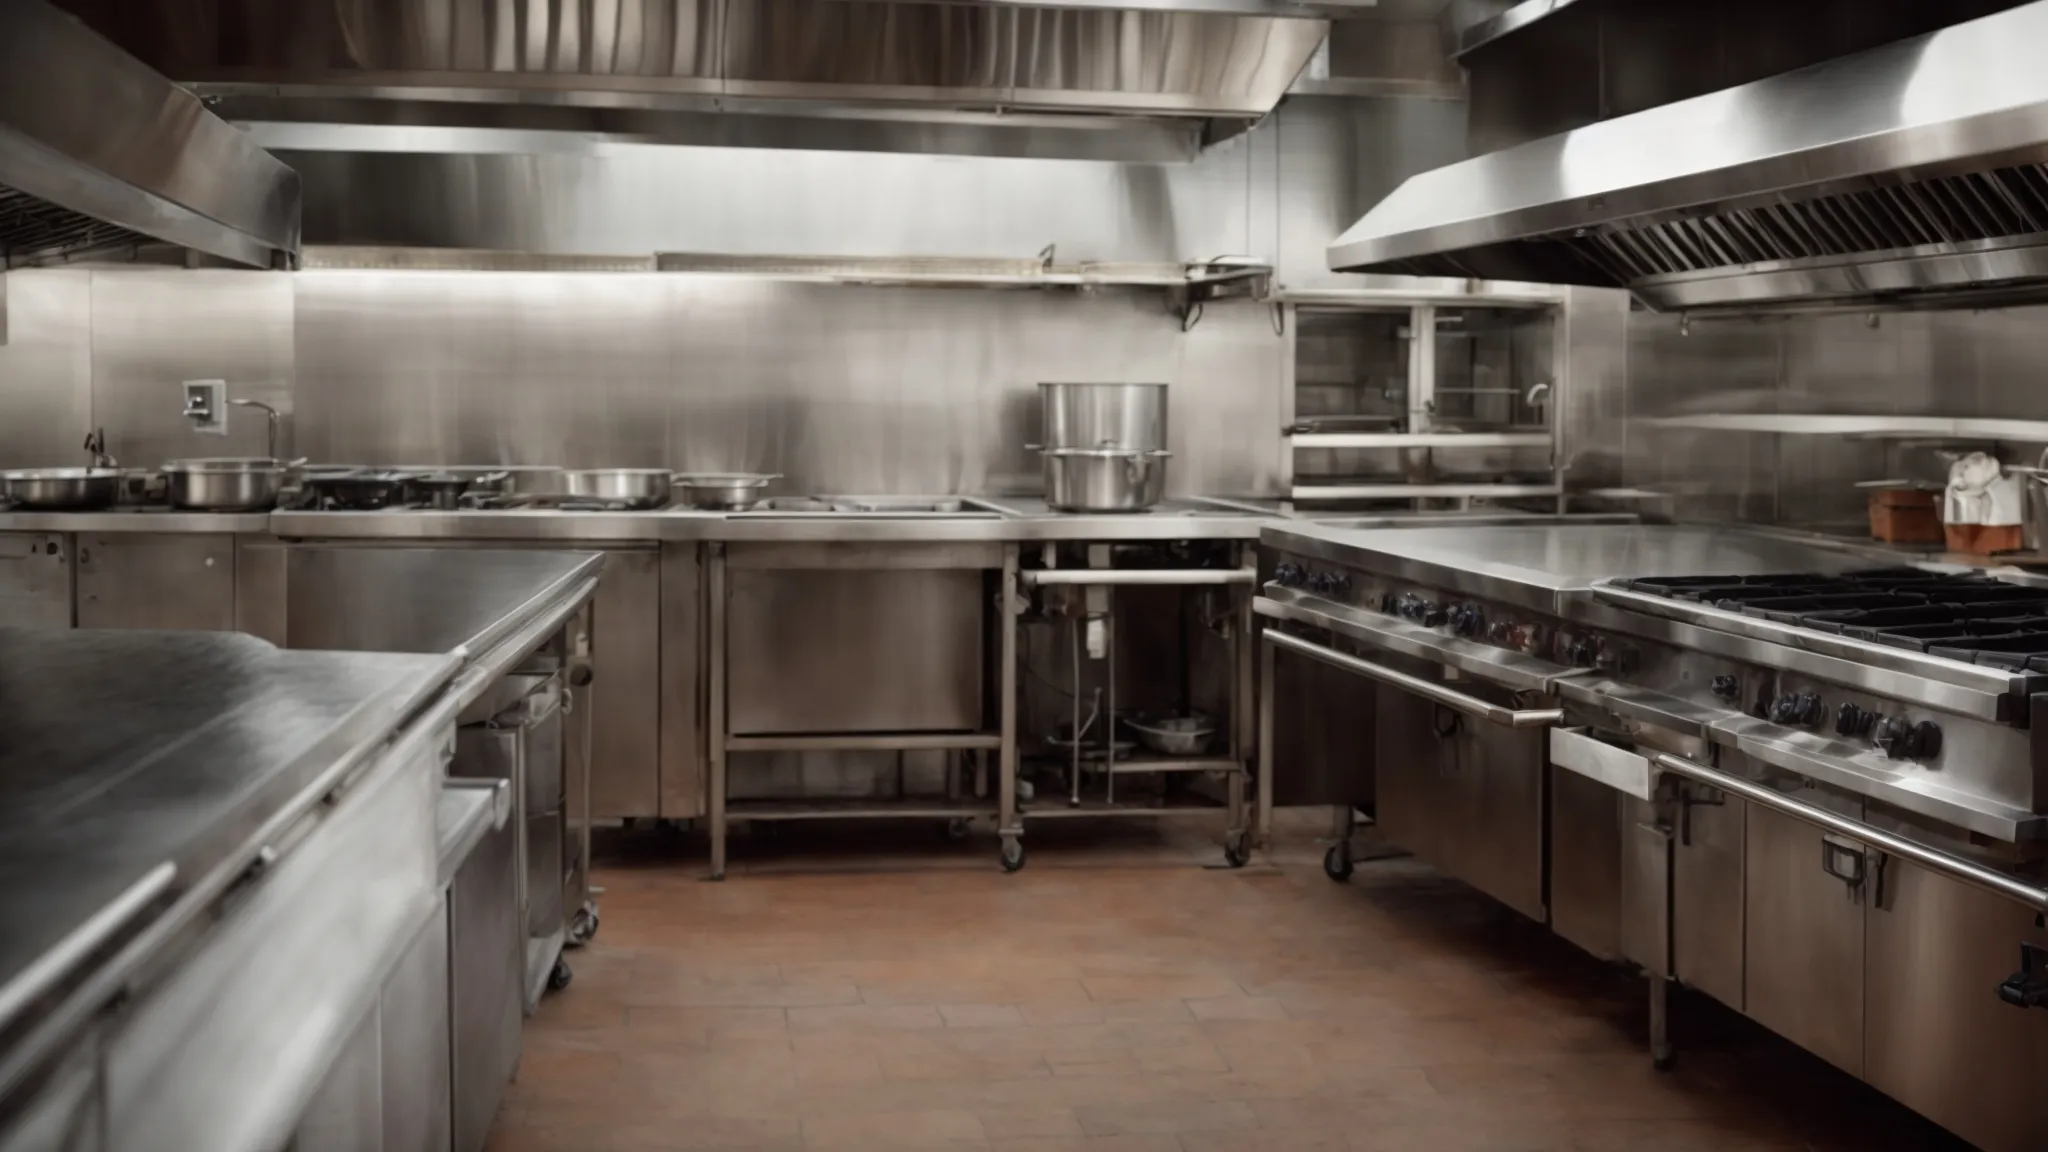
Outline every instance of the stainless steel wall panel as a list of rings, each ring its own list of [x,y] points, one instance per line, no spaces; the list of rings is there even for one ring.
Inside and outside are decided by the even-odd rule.
[[[1277,491],[1280,367],[1284,346],[1263,306],[1215,304],[1194,331],[1183,335],[1154,293],[1105,291],[1088,296],[836,287],[676,275],[311,272],[298,274],[298,408],[303,451],[317,458],[372,463],[504,463],[673,467],[694,471],[757,470],[786,473],[782,491],[932,494],[988,490],[1037,473],[1022,445],[1035,438],[1038,381],[1053,379],[1166,379],[1172,416],[1170,492],[1245,493]]]
[[[89,462],[79,447],[92,426],[91,274],[82,270],[23,269],[0,273],[6,280],[7,333],[0,347],[0,458],[5,467],[76,466]]]
[[[197,432],[182,415],[184,379],[225,379],[230,397],[258,399],[286,412],[280,453],[290,456],[293,402],[293,291],[289,276],[258,272],[165,269],[112,269],[92,272],[92,381],[95,422],[107,429],[107,450],[127,465],[150,468],[180,456],[266,455],[267,425],[260,412],[231,409],[226,436]]]
[[[802,85],[957,90],[964,94],[979,92],[997,102],[1007,98],[1014,66],[1017,13],[1003,8],[854,0],[825,4],[804,0],[732,0],[724,6],[725,32],[721,73],[732,95],[771,94],[778,85]]]

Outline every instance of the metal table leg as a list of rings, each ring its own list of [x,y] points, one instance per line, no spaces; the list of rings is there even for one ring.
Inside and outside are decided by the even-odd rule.
[[[1247,592],[1233,587],[1229,592],[1232,608],[1230,655],[1233,669],[1230,709],[1231,754],[1237,765],[1227,781],[1228,827],[1225,843],[1225,860],[1234,867],[1240,867],[1249,861],[1255,830],[1247,826],[1246,773],[1251,770],[1253,743],[1248,730],[1253,709],[1251,667],[1252,620],[1251,597]]]
[[[1017,799],[1019,764],[1017,739],[1018,581],[1018,547],[1011,543],[1004,551],[999,612],[1000,622],[999,684],[1000,738],[998,783],[1000,858],[1004,871],[1016,871],[1024,865],[1025,857]]]
[[[707,560],[708,616],[708,745],[707,818],[711,838],[709,879],[722,880],[725,876],[727,857],[727,803],[726,624],[726,560],[722,544],[712,543]]]
[[[1272,825],[1275,769],[1274,758],[1274,688],[1276,655],[1274,647],[1247,635],[1246,644],[1258,643],[1259,651],[1258,697],[1257,802],[1256,826],[1259,845],[1270,851],[1272,846]]]
[[[1662,974],[1650,973],[1649,978],[1649,1022],[1651,1054],[1654,1068],[1660,1071],[1667,1071],[1675,1065],[1675,1051],[1669,1037],[1669,999],[1671,980]]]

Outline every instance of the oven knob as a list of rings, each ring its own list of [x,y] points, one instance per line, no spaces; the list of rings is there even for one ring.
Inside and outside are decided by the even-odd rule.
[[[1471,638],[1483,635],[1486,629],[1486,619],[1483,611],[1478,605],[1467,603],[1453,609],[1450,618],[1454,630],[1459,636]]]
[[[1505,621],[1496,621],[1489,626],[1488,633],[1488,639],[1494,644],[1504,646],[1515,646],[1515,627],[1512,623]]]
[[[1326,574],[1328,579],[1328,586],[1330,593],[1338,595],[1348,595],[1352,587],[1351,577],[1342,572],[1331,572]]]
[[[1311,592],[1322,593],[1327,591],[1328,577],[1326,573],[1314,570],[1307,572],[1304,583]]]
[[[1306,575],[1304,570],[1301,566],[1291,563],[1281,563],[1274,568],[1273,575],[1274,581],[1284,587],[1293,588],[1301,587]]]
[[[1773,704],[1768,718],[1773,722],[1790,726],[1812,726],[1818,724],[1825,716],[1825,707],[1816,693],[1788,693],[1782,696]]]
[[[1868,734],[1879,717],[1877,713],[1863,708],[1853,703],[1844,703],[1837,709],[1835,721],[1835,731],[1840,735],[1848,737],[1858,737]]]
[[[1590,637],[1581,636],[1567,639],[1563,651],[1565,662],[1576,666],[1590,667],[1595,664],[1598,654],[1598,648],[1594,639]]]
[[[1710,689],[1713,696],[1724,701],[1733,701],[1740,697],[1741,689],[1740,677],[1733,675],[1717,675],[1712,678]]]
[[[1942,742],[1941,728],[1932,722],[1924,721],[1916,723],[1902,715],[1885,719],[1878,727],[1875,740],[1890,759],[1930,759],[1939,753]]]
[[[1424,602],[1421,615],[1420,621],[1424,626],[1433,628],[1443,625],[1447,618],[1447,611],[1442,605],[1431,602]]]

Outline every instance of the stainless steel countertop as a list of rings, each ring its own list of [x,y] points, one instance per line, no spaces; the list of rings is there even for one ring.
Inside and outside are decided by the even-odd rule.
[[[156,506],[130,506],[90,512],[0,510],[0,531],[123,533],[260,533],[268,531],[271,512],[233,513],[195,512]]]
[[[1265,524],[1259,540],[1271,548],[1311,555],[1386,575],[1561,615],[1566,600],[1588,591],[1597,580],[1620,577],[1707,574],[1728,575],[1841,571],[1872,567],[1876,563],[1869,551],[1730,528],[1671,525],[1564,524],[1401,528],[1387,530],[1293,522]]]
[[[147,877],[168,865],[176,871],[165,894],[184,891],[221,867],[240,867],[228,855],[270,815],[295,800],[326,768],[374,749],[454,676],[459,662],[447,656],[285,651],[253,637],[233,633],[55,632],[0,629],[0,695],[9,706],[8,738],[0,747],[0,923],[0,985],[31,982],[63,957],[62,942]],[[132,911],[137,918],[162,906],[162,897]]]
[[[1353,528],[1556,522],[1556,516],[1510,510],[1455,512],[1293,512],[1261,509],[1260,502],[1198,498],[1169,500],[1144,513],[1082,514],[1055,512],[1037,497],[971,497],[992,512],[962,516],[704,512],[673,508],[634,512],[530,511],[279,512],[233,516],[153,510],[64,513],[0,512],[0,531],[141,531],[263,533],[299,540],[489,540],[608,544],[709,541],[756,542],[1037,542],[1083,540],[1257,539],[1262,525],[1323,522]],[[1634,516],[1608,514],[1571,517],[1574,522],[1629,523]]]

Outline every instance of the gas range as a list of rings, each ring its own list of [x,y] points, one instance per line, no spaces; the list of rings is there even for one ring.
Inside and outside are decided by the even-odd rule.
[[[1787,548],[1679,528],[1409,530],[1359,533],[1276,525],[1261,536],[1272,566],[1257,607],[1270,625],[1414,676],[1454,676],[1521,698],[1549,697],[1595,727],[1661,731],[1699,746],[1718,744],[1777,768],[2006,842],[2048,836],[2048,772],[2038,788],[2033,764],[2048,761],[2048,688],[2048,591],[2000,581],[1981,571],[1873,565],[1853,554],[1812,547]]]

